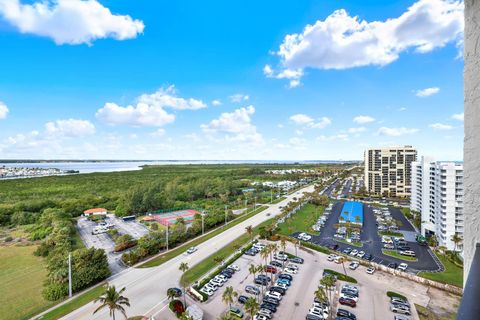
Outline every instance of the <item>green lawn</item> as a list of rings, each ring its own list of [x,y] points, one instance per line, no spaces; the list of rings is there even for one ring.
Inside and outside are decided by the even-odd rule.
[[[444,266],[446,271],[439,273],[435,273],[423,272],[419,273],[419,276],[432,280],[443,283],[454,285],[459,287],[463,287],[463,268],[459,267],[451,262],[442,255],[437,254],[437,256]]]
[[[390,231],[379,231],[378,234],[382,236],[382,235],[386,236],[403,237],[403,233]]]
[[[3,320],[26,319],[40,311],[54,304],[43,299],[41,293],[46,275],[45,263],[43,258],[34,256],[33,253],[37,246],[6,246],[0,248],[0,318]]]
[[[272,204],[276,204],[286,199],[287,198],[283,196],[281,197],[280,197],[276,199],[272,202],[270,203]]]
[[[223,226],[203,236],[199,237],[192,241],[186,244],[180,246],[163,254],[162,254],[151,260],[144,263],[139,266],[141,268],[145,268],[158,266],[186,251],[189,247],[193,246],[197,246],[207,240],[238,224],[268,208],[266,207],[259,207],[257,209],[237,218],[225,226]]]
[[[413,257],[402,255],[397,252],[393,250],[391,250],[383,249],[382,251],[385,255],[397,258],[402,260],[409,261],[416,261],[418,260],[414,257]]]
[[[40,318],[37,319],[41,320],[54,320],[66,315],[88,303],[99,297],[105,290],[103,286],[99,286],[85,292],[72,300],[44,315]]]
[[[316,222],[317,219],[323,214],[324,208],[319,206],[316,206],[312,204],[306,204],[303,208],[293,215],[283,223],[279,225],[279,229],[278,233],[289,236],[294,232],[309,232],[307,233],[318,235],[318,232],[314,232],[311,228]]]
[[[345,240],[339,239],[333,239],[338,242],[345,243],[345,244],[357,247],[363,247],[363,244],[360,242],[355,241],[349,242]]]

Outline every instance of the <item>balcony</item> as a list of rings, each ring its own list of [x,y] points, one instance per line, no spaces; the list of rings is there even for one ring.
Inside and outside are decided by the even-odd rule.
[[[478,319],[480,312],[480,285],[478,285],[480,282],[480,244],[477,242],[475,252],[470,269],[466,283],[465,283],[463,295],[459,309],[457,315],[457,320],[461,320]]]

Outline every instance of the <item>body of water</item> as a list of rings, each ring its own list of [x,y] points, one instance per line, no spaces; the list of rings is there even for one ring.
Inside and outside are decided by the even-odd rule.
[[[94,161],[76,162],[32,162],[0,163],[0,167],[35,168],[54,168],[62,170],[73,170],[78,171],[81,173],[104,172],[140,170],[142,165],[174,165],[197,164],[264,164],[293,164],[297,163],[304,164],[321,164],[336,163],[351,162],[349,161],[325,161],[321,160],[317,161],[290,161],[268,160],[263,161],[257,160],[187,160],[183,161],[169,160],[163,161],[126,161],[98,162]]]

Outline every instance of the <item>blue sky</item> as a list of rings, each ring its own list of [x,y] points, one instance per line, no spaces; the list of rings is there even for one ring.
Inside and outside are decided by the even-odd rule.
[[[416,146],[420,154],[432,156],[439,160],[463,160],[463,61],[461,56],[463,31],[463,3],[444,0],[394,1],[387,5],[382,1],[308,1],[184,1],[62,0],[52,1],[0,0],[0,158],[67,159],[275,159],[283,160],[361,159],[365,147],[407,144]]]

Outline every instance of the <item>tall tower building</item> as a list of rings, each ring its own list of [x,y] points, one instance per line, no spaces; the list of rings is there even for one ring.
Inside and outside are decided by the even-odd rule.
[[[418,211],[421,215],[421,231],[424,236],[436,235],[439,241],[439,245],[444,246],[451,250],[455,249],[460,250],[462,249],[461,245],[456,247],[452,239],[455,234],[463,238],[464,227],[463,204],[463,196],[464,192],[463,181],[463,165],[455,162],[433,162],[432,159],[422,158],[421,161],[412,163],[412,193],[410,206],[411,210]]]
[[[417,153],[416,149],[411,146],[405,146],[403,147],[396,147],[373,149],[367,149],[364,154],[365,168],[365,187],[368,192],[372,194],[393,197],[409,197],[411,193],[411,163],[416,161]]]

